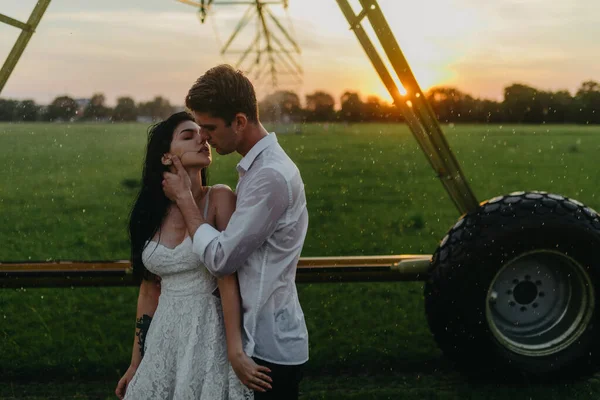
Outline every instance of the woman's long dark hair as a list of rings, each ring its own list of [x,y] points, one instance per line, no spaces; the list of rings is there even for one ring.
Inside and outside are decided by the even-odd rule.
[[[143,167],[141,187],[131,211],[129,222],[129,235],[131,243],[131,260],[134,278],[138,283],[145,279],[152,279],[153,275],[146,269],[142,261],[142,253],[146,245],[146,241],[152,239],[159,230],[171,202],[165,195],[162,187],[163,173],[169,170],[167,166],[163,165],[161,159],[164,154],[169,152],[174,132],[178,125],[186,121],[194,121],[193,117],[186,112],[178,112],[163,121],[151,126],[148,131],[148,139]],[[202,185],[207,185],[207,168],[201,170]]]

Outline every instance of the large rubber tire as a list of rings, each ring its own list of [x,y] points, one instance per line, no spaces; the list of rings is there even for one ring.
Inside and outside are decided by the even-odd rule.
[[[465,372],[505,378],[525,377],[536,380],[582,377],[597,369],[600,350],[600,256],[600,219],[596,212],[575,200],[544,192],[533,191],[512,193],[483,202],[477,210],[460,218],[443,239],[432,257],[432,264],[424,292],[427,320],[434,338],[445,355]]]

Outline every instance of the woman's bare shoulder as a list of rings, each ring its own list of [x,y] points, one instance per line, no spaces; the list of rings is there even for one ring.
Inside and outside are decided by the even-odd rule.
[[[220,230],[225,229],[229,220],[235,209],[236,205],[236,196],[229,186],[225,185],[213,185],[209,197],[213,214],[215,219],[215,227]]]
[[[236,201],[236,195],[230,187],[226,185],[222,184],[213,185],[211,191],[209,195],[209,199],[213,210],[219,210],[223,211],[227,213],[233,212],[233,209],[235,209]]]
[[[211,187],[211,194],[210,192],[211,199],[223,199],[221,200],[235,199],[236,196],[232,189],[227,185],[223,184],[216,184]]]

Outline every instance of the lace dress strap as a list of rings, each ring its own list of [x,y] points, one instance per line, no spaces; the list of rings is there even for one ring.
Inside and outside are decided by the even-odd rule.
[[[207,220],[208,213],[209,199],[209,195],[212,188],[212,186],[210,186],[205,196],[206,196],[204,211],[204,213],[203,215],[205,220]]]

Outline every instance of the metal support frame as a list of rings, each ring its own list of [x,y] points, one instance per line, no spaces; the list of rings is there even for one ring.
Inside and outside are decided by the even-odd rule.
[[[1,94],[4,87],[21,56],[37,27],[51,0],[38,0],[26,24],[10,17],[0,14],[0,22],[8,24],[22,30],[0,71],[0,92]]]
[[[73,261],[0,263],[0,288],[43,287],[79,287],[102,286],[135,286],[129,261],[123,260],[114,261]],[[425,280],[430,263],[430,256],[420,255],[398,255],[394,256],[334,257],[309,257],[299,258],[296,281],[300,283],[366,282],[415,281]]]
[[[479,204],[445,138],[436,116],[418,84],[376,0],[360,0],[362,9],[357,16],[347,0],[336,0],[346,19],[393,99],[395,105],[399,108],[418,143],[458,210],[462,214],[478,209]],[[365,18],[369,21],[406,93],[402,95],[385,64],[362,25]]]
[[[201,23],[205,22],[209,10],[216,6],[241,5],[247,5],[248,7],[220,51],[221,55],[230,54],[241,54],[234,67],[244,70],[246,74],[253,76],[253,82],[255,86],[261,85],[264,80],[269,80],[267,87],[272,91],[281,88],[280,77],[284,76],[290,79],[293,84],[298,84],[302,82],[303,71],[296,57],[300,56],[301,52],[300,48],[289,32],[270,9],[270,6],[282,6],[286,10],[288,6],[288,0],[241,0],[237,1],[219,0],[175,0],[181,3],[194,6],[199,11]],[[250,44],[244,49],[230,49],[233,42],[244,34],[244,29],[253,21],[256,23],[256,32]],[[248,58],[251,53],[254,57]]]

